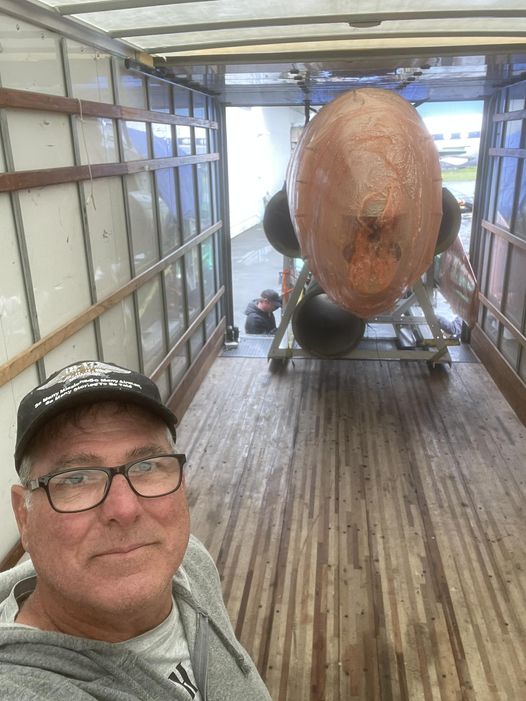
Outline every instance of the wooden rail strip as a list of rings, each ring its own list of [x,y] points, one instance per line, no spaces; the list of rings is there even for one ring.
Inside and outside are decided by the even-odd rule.
[[[17,542],[0,562],[0,572],[4,571],[11,568],[16,565],[23,555],[25,551],[22,545],[20,539]]]
[[[205,319],[208,314],[212,309],[221,299],[225,292],[225,287],[221,286],[220,288],[207,304],[173,347],[151,374],[152,380],[157,380],[164,370],[179,352],[181,348],[191,337]]]
[[[172,410],[179,420],[185,413],[200,385],[218,354],[224,343],[224,337],[226,326],[226,322],[225,317],[222,317],[217,326],[187,371],[166,403]]]
[[[63,114],[75,114],[87,117],[105,118],[154,123],[161,123],[188,126],[196,126],[217,129],[219,125],[216,121],[135,108],[56,95],[52,95],[8,88],[0,88],[0,108],[7,108],[31,110],[38,110]]]
[[[501,237],[505,239],[514,245],[526,251],[526,240],[521,238],[497,225],[490,222],[484,219],[481,223],[482,228]]]
[[[526,110],[517,110],[507,113],[501,113],[493,115],[492,120],[496,122],[499,121],[510,121],[520,119],[526,119]]]
[[[21,190],[93,179],[126,175],[206,162],[219,161],[219,153],[207,154],[131,161],[120,163],[86,165],[23,171],[0,174],[0,192],[10,192]]]
[[[499,311],[492,302],[481,293],[479,291],[479,300],[507,329],[516,339],[521,344],[526,347],[526,338],[516,326]]]
[[[507,401],[511,406],[521,421],[526,427],[526,383],[511,366],[481,327],[477,326],[471,331],[470,340],[473,349],[484,365]]]
[[[221,220],[204,231],[198,236],[163,258],[108,296],[92,305],[75,317],[41,339],[0,366],[0,387],[11,380],[24,370],[42,358],[53,349],[129,295],[191,249],[208,238],[222,227]]]
[[[514,148],[490,148],[488,152],[490,156],[504,156],[522,158],[526,158],[526,149]]]

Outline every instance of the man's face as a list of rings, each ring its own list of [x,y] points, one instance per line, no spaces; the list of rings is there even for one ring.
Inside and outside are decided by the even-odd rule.
[[[161,497],[148,499],[135,496],[122,474],[114,478],[106,500],[100,505],[86,512],[67,514],[54,512],[43,489],[32,492],[29,508],[25,505],[23,487],[13,487],[13,505],[19,526],[23,545],[30,554],[38,575],[38,589],[43,602],[57,603],[81,611],[115,614],[135,611],[171,596],[171,578],[183,559],[189,536],[189,516],[183,483],[177,492]],[[101,405],[91,415],[85,416],[75,425],[66,425],[54,436],[39,442],[34,451],[32,478],[66,467],[117,466],[142,457],[173,451],[170,445],[165,424],[149,413],[138,409],[119,413],[110,405]]]
[[[265,311],[267,314],[276,310],[278,306],[277,304],[271,301],[266,298],[262,298],[261,302],[263,311]]]

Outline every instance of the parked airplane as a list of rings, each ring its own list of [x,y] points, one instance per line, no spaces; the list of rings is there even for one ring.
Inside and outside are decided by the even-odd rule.
[[[459,110],[458,112],[433,116],[424,116],[423,120],[433,140],[438,152],[442,168],[476,165],[478,158],[481,130],[482,116],[481,112],[463,112]]]

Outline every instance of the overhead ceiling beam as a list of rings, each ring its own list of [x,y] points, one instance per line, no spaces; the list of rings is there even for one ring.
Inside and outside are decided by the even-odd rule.
[[[198,2],[211,1],[216,0],[113,0],[106,2],[98,0],[93,1],[80,4],[66,4],[55,6],[55,9],[62,15],[80,14],[140,8],[144,7],[183,4],[190,4]]]
[[[522,60],[524,56],[524,47],[515,43],[505,44],[481,44],[466,46],[459,43],[454,45],[428,45],[420,47],[389,48],[351,49],[323,49],[306,51],[297,49],[289,51],[262,53],[247,52],[243,54],[212,54],[168,56],[155,62],[157,66],[190,66],[194,67],[202,66],[247,63],[255,67],[259,64],[316,62],[324,59],[329,60],[338,60],[371,59],[384,57],[395,58],[411,58],[417,60],[425,57],[444,56],[480,56],[498,54],[504,55],[508,54],[511,62],[513,54],[520,55]]]
[[[297,35],[285,37],[271,37],[265,38],[257,37],[228,41],[218,41],[148,47],[144,47],[144,51],[150,54],[160,54],[186,51],[196,51],[212,49],[243,47],[254,45],[277,45],[289,43],[294,44],[313,42],[347,41],[352,42],[372,39],[385,41],[391,39],[407,38],[411,39],[418,38],[485,37],[502,38],[503,41],[515,38],[526,37],[526,30],[520,31],[505,31],[478,30],[470,31],[454,30],[446,33],[428,32],[395,32],[387,34],[371,33],[356,35],[333,34],[329,35]]]
[[[271,37],[265,38],[257,37],[228,41],[219,41],[149,47],[145,47],[144,51],[150,54],[160,54],[186,51],[196,51],[212,49],[243,47],[254,45],[277,45],[289,43],[294,44],[310,42],[318,43],[345,40],[351,42],[363,40],[379,39],[383,41],[391,39],[408,38],[438,38],[461,37],[489,37],[500,38],[504,41],[512,38],[526,37],[526,31],[493,32],[489,31],[466,31],[456,30],[445,33],[429,32],[394,32],[387,35],[369,33],[357,35],[298,35],[286,37]]]
[[[379,24],[385,21],[394,21],[446,19],[451,20],[467,18],[526,18],[526,9],[516,10],[460,10],[417,12],[400,12],[356,14],[333,14],[301,16],[286,16],[263,18],[252,17],[232,20],[214,21],[210,18],[204,22],[179,24],[175,25],[135,26],[131,28],[118,28],[108,32],[111,37],[125,37],[166,34],[227,29],[258,28],[263,27],[288,26],[311,24],[328,24],[343,23],[355,25],[370,23]],[[79,6],[84,8],[86,4]]]

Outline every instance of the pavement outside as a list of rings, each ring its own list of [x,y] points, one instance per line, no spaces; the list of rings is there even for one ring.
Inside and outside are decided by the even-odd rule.
[[[281,274],[283,267],[283,256],[274,249],[268,242],[261,224],[259,224],[233,238],[231,242],[233,287],[234,323],[239,328],[240,333],[244,333],[245,316],[244,312],[248,303],[258,297],[262,290],[272,288],[281,293]],[[277,325],[279,323],[280,316],[279,311],[275,315]]]

